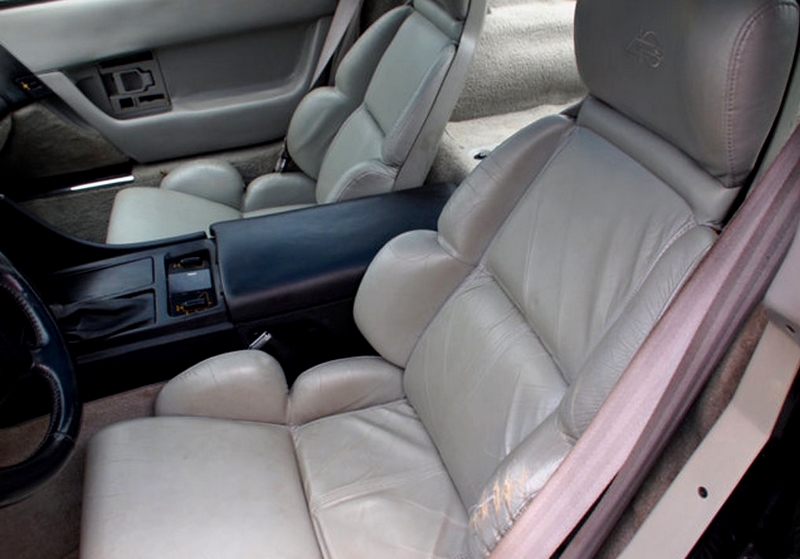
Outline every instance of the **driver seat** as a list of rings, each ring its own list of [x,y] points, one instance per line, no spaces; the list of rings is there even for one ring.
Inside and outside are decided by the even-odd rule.
[[[784,0],[579,0],[576,14],[576,51],[582,76],[590,91],[576,117],[554,116],[536,122],[498,147],[460,186],[441,214],[437,231],[413,231],[388,242],[369,267],[355,299],[355,322],[379,354],[324,363],[301,374],[289,391],[279,363],[258,350],[233,352],[200,363],[169,382],[157,397],[156,416],[115,424],[93,438],[87,461],[81,555],[84,559],[183,557],[398,557],[487,557],[580,438],[610,390],[680,286],[716,238],[716,231],[750,173],[778,110],[792,63],[798,27],[798,5]]]

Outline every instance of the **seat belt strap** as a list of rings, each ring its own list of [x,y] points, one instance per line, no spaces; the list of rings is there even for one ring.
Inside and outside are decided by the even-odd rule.
[[[363,0],[339,0],[334,14],[324,43],[313,74],[310,87],[313,88],[341,45],[349,28],[353,25],[360,13]]]
[[[624,510],[650,466],[654,462],[743,323],[763,296],[789,247],[800,220],[800,131],[796,129],[764,176],[681,289],[628,365],[593,421],[537,496],[533,499],[492,553],[492,559],[519,557],[548,559],[556,553],[592,507],[596,506],[561,555],[562,559],[585,559],[595,554]]]
[[[327,67],[342,44],[348,30],[357,20],[360,13],[363,0],[339,0],[336,7],[333,17],[309,85],[309,90],[315,87]],[[285,170],[290,161],[290,157],[288,153],[286,140],[284,141],[273,172],[280,173]]]

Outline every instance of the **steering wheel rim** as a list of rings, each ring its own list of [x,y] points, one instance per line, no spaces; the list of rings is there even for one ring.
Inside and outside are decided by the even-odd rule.
[[[24,315],[34,334],[35,344],[31,351],[30,373],[41,377],[48,383],[52,397],[52,411],[47,433],[37,449],[23,461],[13,465],[0,468],[0,507],[15,503],[29,496],[56,475],[65,464],[74,449],[80,427],[82,407],[77,388],[77,382],[71,358],[55,321],[46,305],[29,283],[0,252],[0,291],[10,296]]]

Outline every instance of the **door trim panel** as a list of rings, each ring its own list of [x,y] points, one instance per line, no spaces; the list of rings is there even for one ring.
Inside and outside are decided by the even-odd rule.
[[[279,138],[285,131],[295,107],[307,92],[317,55],[324,41],[330,20],[326,18],[311,27],[298,69],[287,82],[269,89],[204,99],[173,97],[171,111],[162,113],[126,119],[117,119],[107,114],[85,96],[72,80],[62,72],[38,73],[39,79],[46,85],[78,115],[124,153],[141,163],[147,163],[261,143]],[[231,137],[236,137],[238,146],[231,145]]]
[[[160,47],[263,28],[310,22],[334,14],[336,0],[140,0],[55,0],[55,1],[9,8],[0,11],[0,40],[5,47],[35,73],[45,73],[97,60]]]

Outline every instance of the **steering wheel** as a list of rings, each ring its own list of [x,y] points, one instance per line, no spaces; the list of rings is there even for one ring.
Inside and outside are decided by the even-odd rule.
[[[0,333],[0,348],[8,354],[0,365],[0,406],[8,395],[17,379],[24,375],[38,376],[46,381],[52,396],[52,410],[47,433],[37,449],[26,459],[16,464],[0,468],[0,507],[17,502],[27,497],[55,476],[65,464],[74,448],[80,426],[81,412],[81,402],[78,395],[76,377],[70,356],[56,324],[47,307],[31,286],[6,258],[0,252],[0,297],[10,299],[11,307],[18,307],[22,321],[28,333],[26,342],[13,343]],[[7,320],[5,316],[0,316],[0,320]]]

